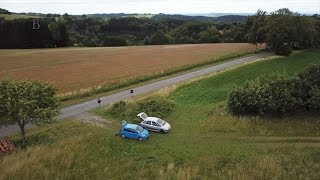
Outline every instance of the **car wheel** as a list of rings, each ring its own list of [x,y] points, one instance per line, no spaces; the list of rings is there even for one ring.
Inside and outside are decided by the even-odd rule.
[[[120,137],[125,138],[125,135],[123,134],[120,135],[122,136]]]
[[[160,131],[163,135],[165,132],[162,128]]]
[[[143,140],[141,137],[137,138],[141,141]]]

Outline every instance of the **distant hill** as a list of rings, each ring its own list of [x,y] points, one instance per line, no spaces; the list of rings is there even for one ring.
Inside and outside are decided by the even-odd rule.
[[[183,14],[181,15],[195,16],[199,16],[214,17],[226,16],[233,15],[246,16],[250,16],[255,14],[253,13],[214,13],[204,14],[199,13],[195,14]]]
[[[216,17],[200,16],[177,15],[159,14],[152,17],[154,19],[160,20],[163,19],[171,19],[189,21],[199,21],[203,22],[222,23],[226,23],[241,22],[245,22],[246,18],[247,18],[246,16],[238,15],[229,15]]]
[[[177,14],[173,15],[165,14],[133,14],[117,13],[113,13],[111,14],[88,14],[89,17],[104,18],[110,19],[113,18],[117,19],[125,17],[126,17],[149,18],[157,20],[172,19],[174,20],[191,21],[209,22],[213,23],[226,23],[243,22],[246,20],[246,16],[242,15],[229,15],[225,15],[216,17],[202,16],[183,15]],[[221,15],[222,15],[222,13],[218,13]],[[217,15],[219,15],[218,14],[214,14]]]
[[[98,18],[113,19],[117,19],[125,17],[148,18],[158,20],[173,19],[171,20],[193,21],[207,22],[214,23],[222,23],[220,24],[239,22],[237,23],[245,22],[246,18],[246,16],[242,15],[238,15],[230,13],[215,13],[198,16],[199,15],[186,15],[176,14],[172,15],[168,14],[142,14],[132,13],[128,14],[124,13],[106,13],[100,14],[96,13],[98,14],[87,14],[88,17]],[[60,17],[60,15],[58,14],[53,14],[31,13],[17,13],[6,11],[4,10],[6,9],[1,9],[3,13],[0,13],[0,17],[3,17],[8,20],[16,19],[21,18],[27,18],[48,17]],[[83,16],[81,15],[73,15],[77,17]]]
[[[33,15],[19,14],[15,14],[11,13],[13,14],[0,14],[0,17],[2,17],[7,20],[19,19],[24,18],[41,18],[38,16]]]
[[[101,14],[88,14],[88,17],[105,18],[109,19],[114,18],[118,19],[121,18],[125,17],[129,17],[144,18],[142,17],[150,18],[154,16],[154,14],[139,14],[135,13],[131,14],[121,13],[114,13],[106,14],[108,13],[105,13]]]

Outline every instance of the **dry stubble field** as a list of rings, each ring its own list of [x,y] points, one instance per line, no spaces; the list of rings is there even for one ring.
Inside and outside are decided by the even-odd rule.
[[[123,80],[157,73],[166,70],[192,64],[233,53],[241,53],[251,51],[255,48],[245,43],[231,43],[225,44],[221,43],[218,44],[182,45],[146,46],[132,47],[119,47],[113,48],[109,47],[93,48],[70,48],[46,49],[0,50],[0,80],[9,77],[14,77],[19,79],[24,78],[42,80],[51,82],[58,87],[60,93],[63,93],[88,88],[102,84],[107,84]]]

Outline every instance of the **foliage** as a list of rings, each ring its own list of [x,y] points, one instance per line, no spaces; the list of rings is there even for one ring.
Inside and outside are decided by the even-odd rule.
[[[160,117],[166,117],[173,111],[174,107],[174,103],[171,101],[167,99],[163,98],[151,98],[144,100],[140,101],[137,105],[138,106],[137,109],[138,111],[147,113],[149,116]]]
[[[150,15],[143,15],[138,17],[138,14],[98,14],[75,16],[66,13],[62,15],[58,14],[38,14],[34,13],[22,14],[13,14],[31,18],[34,15],[40,16],[41,22],[42,32],[38,31],[41,36],[35,37],[35,32],[30,32],[30,23],[20,19],[13,21],[2,19],[0,17],[0,23],[5,25],[0,27],[1,39],[0,48],[36,48],[49,47],[82,46],[93,47],[156,44],[213,43],[224,42],[249,42],[255,45],[266,43],[267,47],[279,54],[283,55],[287,55],[291,53],[293,49],[300,49],[320,46],[320,20],[317,15],[311,16],[302,16],[287,9],[280,9],[268,15],[264,11],[260,10],[253,16],[229,16],[213,17],[174,15],[159,14],[154,16]],[[7,37],[16,37],[12,39]]]
[[[217,43],[221,42],[220,36],[222,35],[220,33],[216,28],[212,27],[205,31],[200,32],[199,35],[199,40],[196,42],[201,43]]]
[[[300,100],[302,103],[300,108],[303,109],[310,111],[308,110],[316,110],[314,111],[320,110],[320,100],[319,96],[320,90],[320,78],[319,80],[320,74],[320,65],[315,65],[315,64],[310,66],[307,70],[300,73],[297,76],[294,80],[295,84],[295,90],[296,96],[300,98]]]
[[[145,44],[156,45],[162,45],[174,43],[172,39],[162,31],[158,31],[154,33],[151,37],[146,39],[145,42]]]
[[[121,37],[106,36],[103,41],[103,45],[106,46],[126,46],[127,44],[126,39]]]
[[[29,123],[33,123],[37,124],[41,123],[45,123],[49,121],[58,114],[58,110],[59,102],[56,96],[56,90],[51,84],[35,81],[24,80],[22,81],[17,81],[12,79],[9,79],[1,81],[0,86],[0,124],[18,124],[21,130],[23,141],[25,141],[25,125]]]
[[[251,115],[261,115],[266,113],[268,109],[268,106],[270,103],[268,88],[268,86],[265,82],[261,82],[258,78],[256,81],[247,82],[242,88],[238,88],[231,92],[229,96],[228,106],[231,112],[236,115],[242,115],[245,113]]]
[[[242,87],[234,90],[230,93],[228,104],[230,111],[235,115],[261,115],[268,114],[283,118],[283,115],[290,113],[299,112],[305,110],[319,110],[319,101],[320,83],[319,79],[320,71],[320,65],[314,65],[300,73],[295,77],[289,77],[278,75],[267,80],[261,81],[258,80],[247,83]]]
[[[48,48],[54,46],[54,40],[50,31],[48,27],[48,21],[44,20],[39,20],[39,29],[33,29],[33,19],[17,19],[13,20],[6,20],[1,23],[0,30],[0,48]]]
[[[266,32],[264,28],[266,21],[266,11],[262,11],[259,9],[255,15],[250,17],[248,17],[246,24],[249,28],[247,37],[249,42],[257,47],[258,44],[260,44],[264,43]]]
[[[293,12],[286,8],[282,8],[274,12],[269,16],[266,16],[266,12],[258,10],[255,16],[248,18],[247,22],[247,26],[249,26],[249,29],[247,37],[250,43],[256,45],[259,43],[265,42],[268,48],[272,49],[276,54],[283,55],[288,55],[292,53],[292,49],[302,49],[307,48],[318,47],[320,43],[319,19],[313,17],[305,16]]]
[[[5,9],[1,8],[0,9],[0,14],[13,14],[11,12]]]
[[[54,21],[49,24],[49,30],[51,31],[53,38],[55,42],[54,42],[57,47],[67,47],[65,46],[69,45],[69,37],[65,23],[64,23],[61,21]]]
[[[174,107],[174,103],[168,99],[157,97],[154,98],[150,98],[144,99],[134,103],[122,101],[114,103],[111,107],[111,108],[106,111],[106,113],[108,113],[113,116],[111,117],[125,119],[131,121],[135,119],[137,119],[137,114],[141,112],[144,112],[150,116],[161,117],[166,117],[173,111]],[[141,120],[137,120],[138,123]]]

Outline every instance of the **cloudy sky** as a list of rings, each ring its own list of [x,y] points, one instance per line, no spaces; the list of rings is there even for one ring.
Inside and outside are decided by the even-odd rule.
[[[101,13],[157,13],[180,14],[220,13],[223,12],[228,13],[254,13],[258,8],[270,12],[285,7],[289,8],[290,10],[305,14],[320,13],[320,0],[90,0],[92,1],[86,0],[0,0],[0,8],[4,8],[14,12],[30,12],[53,13],[61,13],[78,14]]]

